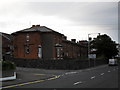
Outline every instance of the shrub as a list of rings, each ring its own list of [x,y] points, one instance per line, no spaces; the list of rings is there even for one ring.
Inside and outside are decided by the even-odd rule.
[[[2,63],[2,70],[13,70],[17,67],[16,66],[13,62],[9,61],[1,61]]]
[[[106,59],[104,55],[102,55],[96,58],[99,60],[105,60]]]

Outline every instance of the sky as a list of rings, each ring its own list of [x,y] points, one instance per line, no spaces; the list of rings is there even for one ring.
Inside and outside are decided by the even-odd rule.
[[[88,34],[90,34],[89,37],[95,37],[99,34],[97,33],[105,34],[109,35],[114,41],[118,42],[118,0],[73,0],[48,0],[6,0],[1,0],[0,7],[0,32],[2,32],[10,34],[17,31],[31,27],[32,25],[36,25],[39,24],[42,26],[46,26],[52,29],[65,35],[69,41],[71,39],[84,40],[88,40]]]

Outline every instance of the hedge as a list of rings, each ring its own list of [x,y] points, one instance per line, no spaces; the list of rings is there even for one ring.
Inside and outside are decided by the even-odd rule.
[[[16,69],[16,64],[15,66],[14,62],[8,61],[2,61],[0,62],[2,65],[2,70],[12,70]]]
[[[89,60],[91,61],[87,60],[48,60],[34,59],[25,59],[15,58],[12,60],[16,65],[16,66],[20,67],[35,68],[51,69],[72,69],[70,70],[81,69],[90,67],[94,67],[94,60]],[[103,60],[95,60],[95,64],[96,66],[104,64],[107,64],[106,60],[102,59]],[[90,65],[89,67],[89,63],[90,61]]]

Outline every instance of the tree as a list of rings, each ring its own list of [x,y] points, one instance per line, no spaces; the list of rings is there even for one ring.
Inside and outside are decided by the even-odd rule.
[[[96,53],[97,55],[97,57],[102,56],[103,56],[108,59],[113,57],[117,55],[118,53],[118,51],[116,47],[117,43],[116,45],[115,41],[111,41],[113,40],[107,35],[106,34],[102,35],[96,36],[98,37],[93,39],[95,40],[92,40],[90,44],[90,48],[95,49],[97,50],[93,53]]]

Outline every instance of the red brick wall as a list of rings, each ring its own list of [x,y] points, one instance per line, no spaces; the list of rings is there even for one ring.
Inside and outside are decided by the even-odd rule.
[[[64,56],[70,58],[72,58],[72,53],[73,51],[72,46],[70,42],[63,41],[63,46]]]
[[[62,57],[63,53],[64,51],[64,57],[68,52],[68,56],[66,57],[71,58],[78,58],[78,57],[87,55],[87,48],[84,48],[79,45],[76,44],[78,43],[74,43],[70,41],[64,40],[63,42],[62,37],[62,35],[58,33],[52,32],[53,33],[47,35],[51,35],[49,37],[45,37],[47,36],[46,34],[48,33],[45,33],[44,39],[43,38],[43,33],[37,32],[29,32],[23,33],[17,32],[19,33],[13,34],[14,38],[13,39],[14,51],[13,53],[14,57],[19,58],[24,58],[37,59],[38,57],[38,45],[42,45],[41,46],[43,45],[44,49],[42,49],[44,52],[44,57],[48,58],[49,57],[51,59],[58,59],[57,52],[57,50],[55,46],[57,44],[61,45],[63,46],[58,48],[60,48],[60,55],[59,59],[61,59],[63,56]],[[30,52],[28,53],[25,52],[25,46],[28,45],[29,45],[29,48]],[[26,44],[26,35],[29,34],[29,40]],[[46,49],[44,48],[48,48],[47,51],[48,54],[46,54],[44,50]],[[42,42],[44,42],[44,46],[43,44]],[[47,43],[48,45],[45,44]],[[44,41],[42,40],[46,40]]]
[[[69,41],[63,41],[63,48],[64,56],[70,58],[78,58],[80,56],[77,54],[80,54],[80,45],[79,47],[76,43],[72,43]],[[68,52],[68,57],[67,55]]]
[[[38,45],[41,45],[41,36],[39,32],[28,32],[27,34],[27,32],[25,33],[18,33],[12,36],[15,36],[13,38],[14,52],[13,53],[14,57],[19,58],[30,58],[33,59],[31,58],[35,59],[38,58]],[[30,46],[29,47],[29,51],[31,52],[27,53],[26,54],[25,47],[26,45]],[[29,37],[29,40],[26,44],[26,36],[28,33]]]

